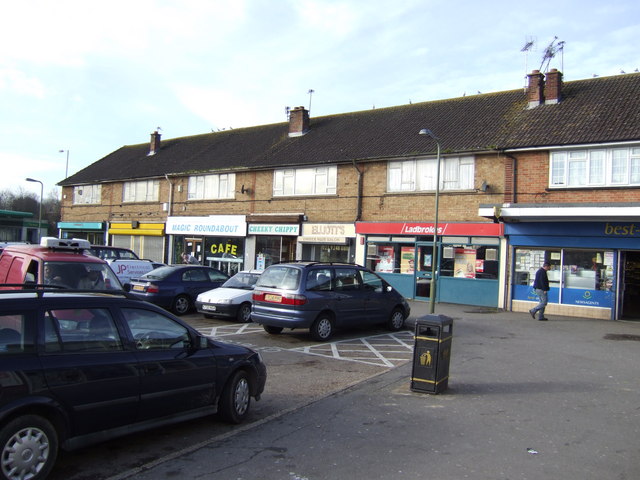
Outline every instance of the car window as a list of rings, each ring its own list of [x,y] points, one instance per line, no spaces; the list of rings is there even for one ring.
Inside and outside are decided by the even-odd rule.
[[[228,288],[248,289],[252,289],[260,276],[255,274],[249,273],[240,272],[235,275],[226,281],[222,286]]]
[[[209,280],[204,270],[200,269],[192,269],[190,270],[185,270],[182,274],[182,281],[187,282],[204,282]]]
[[[307,275],[306,286],[307,290],[316,291],[326,291],[331,290],[332,286],[331,277],[331,269],[328,268],[324,269],[318,269],[310,270]]]
[[[25,343],[30,344],[30,342],[25,342],[25,315],[21,314],[15,314],[13,315],[0,315],[0,356],[7,354],[17,353],[21,353],[25,351]]]
[[[343,268],[336,268],[335,273],[336,277],[335,282],[335,290],[340,291],[352,291],[360,289],[361,281],[357,269]]]
[[[104,351],[118,351],[124,349],[121,339],[109,310],[105,309],[73,308],[75,309],[59,309],[47,311],[45,315],[45,351],[50,353],[61,352],[73,352],[78,353]]]
[[[223,273],[216,270],[206,270],[209,280],[215,282],[226,281],[228,277]]]
[[[184,326],[165,316],[158,312],[148,310],[133,308],[126,308],[121,310],[126,323],[136,344],[137,350],[153,350],[184,349],[190,345],[190,339],[188,331]]]
[[[293,290],[297,289],[299,284],[301,273],[301,269],[283,266],[271,266],[264,271],[257,283],[256,286]]]
[[[364,288],[368,290],[375,290],[382,291],[384,284],[383,280],[377,275],[371,272],[365,271],[361,273],[363,274],[363,278]]]

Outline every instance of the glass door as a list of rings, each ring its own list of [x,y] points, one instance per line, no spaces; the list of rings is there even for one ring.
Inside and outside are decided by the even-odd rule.
[[[416,299],[424,300],[430,298],[432,275],[433,247],[433,243],[416,243],[415,279],[416,283],[415,288],[415,295]]]

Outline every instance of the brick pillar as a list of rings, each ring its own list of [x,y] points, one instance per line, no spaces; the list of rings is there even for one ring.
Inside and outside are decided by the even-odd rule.
[[[562,73],[555,68],[546,74],[546,80],[545,84],[544,93],[545,103],[549,104],[558,103],[561,101],[562,81]]]
[[[528,74],[529,81],[527,91],[528,108],[533,108],[543,103],[544,101],[544,75],[538,70],[533,70],[531,74]]]
[[[289,126],[289,136],[300,136],[305,134],[309,129],[310,120],[309,119],[309,113],[304,107],[300,106],[295,108],[290,111]]]

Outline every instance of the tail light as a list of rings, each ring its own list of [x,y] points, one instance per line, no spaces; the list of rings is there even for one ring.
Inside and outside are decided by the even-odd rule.
[[[159,293],[159,286],[154,284],[149,284],[146,289],[147,293]]]

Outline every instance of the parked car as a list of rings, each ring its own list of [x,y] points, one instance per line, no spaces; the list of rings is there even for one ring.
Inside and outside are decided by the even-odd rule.
[[[215,413],[227,422],[239,423],[248,416],[252,396],[258,401],[264,389],[267,372],[259,354],[249,348],[215,341],[204,336],[168,312],[154,305],[131,298],[128,293],[110,294],[81,293],[37,289],[30,291],[0,290],[0,479],[44,479],[53,467],[59,448],[71,450],[122,435]]]
[[[205,317],[224,317],[236,319],[239,322],[246,323],[251,321],[252,294],[255,284],[260,276],[261,271],[251,270],[253,271],[241,271],[226,281],[222,286],[202,293],[197,296],[195,304],[198,311],[204,314]]]
[[[19,288],[36,284],[54,285],[66,289],[109,290],[122,290],[122,286],[116,275],[105,261],[87,253],[90,245],[88,241],[80,239],[60,239],[52,237],[43,237],[39,245],[9,245],[4,248],[0,257],[0,283],[14,285],[6,288]]]
[[[253,294],[252,321],[261,324],[269,334],[280,334],[284,328],[308,328],[312,337],[319,341],[327,341],[337,328],[364,325],[386,324],[391,331],[400,330],[410,313],[410,307],[405,298],[383,279],[373,272],[361,266],[351,264],[308,262],[297,262],[272,265],[265,270],[256,284]]]
[[[158,268],[130,281],[130,292],[137,297],[172,311],[178,315],[182,315],[193,309],[195,300],[200,293],[220,286],[229,278],[227,274],[211,267],[196,265],[173,265]]]

